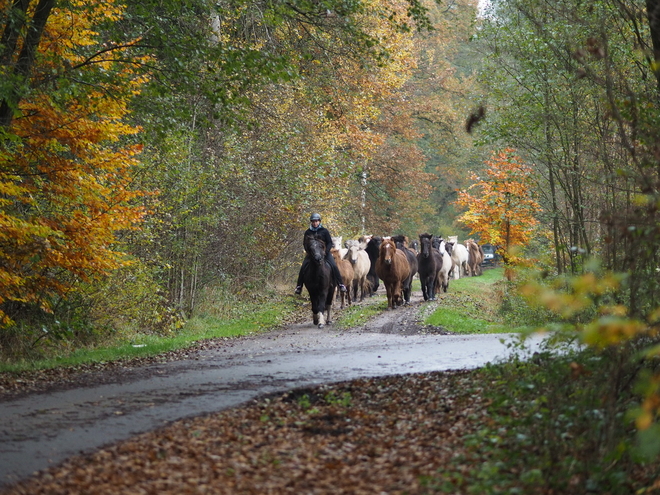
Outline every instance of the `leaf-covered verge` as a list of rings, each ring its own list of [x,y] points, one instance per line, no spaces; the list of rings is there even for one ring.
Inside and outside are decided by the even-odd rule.
[[[255,400],[244,407],[176,422],[160,430],[144,434],[85,456],[77,457],[24,483],[8,488],[3,494],[205,493],[258,494],[303,493],[328,494],[522,493],[557,494],[609,493],[613,494],[656,493],[659,461],[644,462],[640,448],[636,448],[632,424],[622,421],[632,398],[630,394],[611,397],[611,381],[601,379],[611,370],[608,358],[567,352],[559,356],[545,351],[526,361],[518,360],[474,370],[365,379],[288,392]]]

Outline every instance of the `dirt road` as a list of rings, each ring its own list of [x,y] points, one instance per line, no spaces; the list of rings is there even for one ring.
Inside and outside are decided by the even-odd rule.
[[[29,477],[32,473],[56,464],[75,454],[87,452],[180,419],[238,406],[259,395],[325,383],[377,376],[396,375],[418,372],[474,368],[507,355],[510,350],[501,342],[507,335],[449,335],[442,329],[426,327],[420,324],[421,314],[443,302],[423,303],[417,294],[409,307],[383,313],[364,326],[347,330],[339,330],[330,326],[319,331],[310,321],[268,333],[222,342],[205,350],[195,351],[182,360],[86,374],[65,383],[54,383],[38,392],[0,398],[0,486]],[[532,350],[538,345],[536,341],[530,344]]]

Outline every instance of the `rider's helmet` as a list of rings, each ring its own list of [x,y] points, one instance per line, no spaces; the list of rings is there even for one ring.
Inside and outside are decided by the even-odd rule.
[[[310,217],[310,222],[314,221],[316,220],[321,221],[321,217],[320,214],[317,213],[313,213]]]

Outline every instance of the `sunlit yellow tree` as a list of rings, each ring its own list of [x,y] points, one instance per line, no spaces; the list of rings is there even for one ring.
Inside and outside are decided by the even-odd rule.
[[[539,223],[535,216],[541,208],[531,195],[531,168],[523,162],[513,149],[509,148],[492,154],[491,159],[486,161],[486,178],[482,178],[473,173],[469,175],[474,184],[459,193],[456,205],[468,209],[457,219],[471,229],[472,233],[478,235],[483,243],[489,243],[502,248],[505,264],[515,264],[521,261],[517,253],[517,248],[524,246],[529,242]]]
[[[142,146],[121,142],[139,130],[125,123],[129,103],[144,81],[139,66],[146,60],[131,53],[131,44],[120,46],[102,41],[99,31],[122,15],[123,7],[115,2],[92,3],[74,0],[63,4],[45,0],[16,2],[5,0],[0,2],[4,32],[0,66],[3,82],[0,88],[0,285],[0,323],[6,325],[26,308],[38,308],[49,312],[55,299],[65,297],[79,281],[107,273],[124,262],[124,256],[116,247],[116,232],[134,227],[144,212],[132,203],[138,193],[131,190],[131,169]]]

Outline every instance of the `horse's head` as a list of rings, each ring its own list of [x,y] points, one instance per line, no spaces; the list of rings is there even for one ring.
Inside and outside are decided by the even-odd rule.
[[[332,247],[334,248],[331,248],[330,252],[334,259],[337,264],[341,259],[341,254],[339,250],[339,249]]]
[[[442,240],[440,248],[441,252],[441,253],[445,252],[451,256],[453,252],[454,244],[450,242],[446,242],[445,240]]]
[[[370,241],[372,239],[373,235],[363,235],[358,238],[358,241],[361,248],[362,249],[366,249],[366,247]]]
[[[420,252],[424,258],[428,258],[431,254],[431,250],[433,249],[432,239],[433,235],[425,233],[419,235],[420,243]]]
[[[365,249],[370,256],[377,256],[378,254],[382,239],[380,236],[372,236],[370,240],[367,243]]]
[[[352,240],[348,240],[350,241],[346,241],[346,247],[348,251],[345,257],[347,259],[353,264],[356,264],[358,260],[358,252],[360,248],[358,241]]]
[[[319,264],[321,264],[325,257],[325,242],[317,237],[308,235],[309,236],[305,236],[304,242],[304,246],[305,250],[310,258],[315,261]]]
[[[380,246],[379,254],[381,259],[384,263],[388,265],[392,264],[393,259],[395,255],[397,249],[396,244],[391,238],[384,238]]]
[[[395,243],[397,248],[401,249],[409,247],[408,246],[408,240],[407,236],[403,235],[396,235],[398,236],[393,236],[392,239]]]

